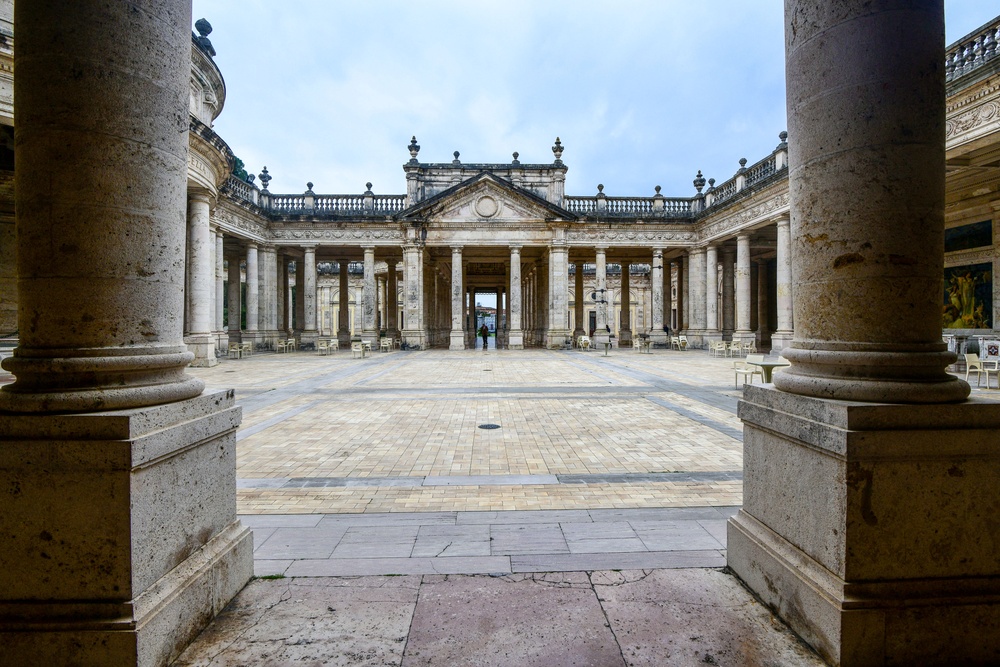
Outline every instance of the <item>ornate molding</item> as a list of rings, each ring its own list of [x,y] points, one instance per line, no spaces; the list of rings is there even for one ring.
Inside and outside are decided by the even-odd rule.
[[[249,217],[250,214],[243,209],[234,207],[224,197],[212,213],[212,221],[225,233],[242,238],[248,238],[260,241],[266,241],[271,238],[264,219],[253,219]]]
[[[952,118],[946,120],[946,140],[952,139],[961,134],[966,134],[975,129],[992,121],[1000,120],[1000,103],[993,101],[987,101],[963,112]]]
[[[778,213],[785,213],[789,211],[789,203],[790,199],[785,180],[782,184],[786,189],[772,197],[757,203],[752,199],[747,203],[747,207],[703,225],[700,229],[700,239],[704,242],[716,240],[720,237],[738,234],[746,228],[773,217]]]
[[[997,259],[1000,255],[997,248],[993,247],[986,247],[967,250],[957,251],[945,254],[945,267],[959,266],[971,263],[980,263]]]
[[[693,231],[640,230],[585,230],[569,230],[566,234],[566,240],[570,242],[585,242],[589,244],[623,242],[662,242],[688,244],[696,240],[697,234]]]
[[[272,235],[275,240],[342,240],[350,242],[361,241],[387,241],[397,243],[403,240],[404,236],[399,229],[364,229],[348,230],[340,229],[328,230],[276,229],[272,231]]]

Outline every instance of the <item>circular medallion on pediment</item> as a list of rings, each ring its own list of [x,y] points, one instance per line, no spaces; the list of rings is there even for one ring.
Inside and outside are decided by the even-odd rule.
[[[476,200],[474,207],[477,214],[484,218],[490,218],[494,216],[499,212],[500,206],[498,201],[493,196],[485,195]]]

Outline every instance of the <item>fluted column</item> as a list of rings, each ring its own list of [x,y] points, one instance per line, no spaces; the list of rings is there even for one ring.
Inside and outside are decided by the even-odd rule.
[[[777,351],[791,344],[792,336],[792,290],[790,216],[782,215],[776,220],[777,234],[776,300],[777,329],[772,335],[772,350]]]
[[[579,336],[587,334],[584,328],[584,314],[585,309],[584,300],[584,262],[578,261],[575,265],[575,272],[574,281],[575,285],[574,322],[574,327],[573,336],[575,341]]]
[[[524,349],[524,340],[522,328],[522,290],[520,246],[510,246],[509,317],[509,330],[508,345],[509,349]]]
[[[245,282],[246,286],[245,309],[246,316],[245,341],[257,344],[257,332],[259,328],[258,311],[259,300],[258,271],[258,250],[256,244],[250,243],[246,248],[246,269]]]
[[[188,237],[188,291],[187,296],[189,317],[187,342],[189,350],[195,354],[192,366],[213,366],[217,363],[211,325],[212,315],[212,296],[216,288],[212,277],[213,270],[211,253],[214,246],[210,228],[210,194],[200,190],[193,190],[188,193],[188,213],[187,217]]]
[[[722,312],[723,330],[725,334],[732,335],[735,328],[735,302],[734,298],[735,292],[735,249],[730,246],[725,246],[722,250]]]
[[[621,265],[621,321],[619,335],[620,345],[625,346],[630,346],[632,342],[631,305],[630,280],[630,262],[626,259]]]
[[[718,311],[718,248],[713,245],[706,248],[706,335],[715,340],[720,339]]]
[[[462,246],[452,246],[451,319],[450,344],[450,350],[465,350],[464,325],[464,300],[465,292],[463,282]]]
[[[736,331],[734,335],[738,340],[751,340],[753,336],[751,330],[751,266],[750,239],[749,235],[738,235],[737,240],[736,277]]]
[[[594,343],[599,344],[608,342],[609,338],[607,330],[608,323],[607,310],[608,295],[606,273],[606,249],[599,246],[596,250],[595,268],[596,266],[595,288],[597,299],[595,306],[596,315],[595,322]]]

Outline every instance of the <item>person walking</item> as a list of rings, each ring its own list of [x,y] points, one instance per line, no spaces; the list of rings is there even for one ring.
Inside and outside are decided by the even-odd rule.
[[[479,334],[483,341],[483,349],[485,352],[488,348],[489,330],[485,323],[479,328]]]

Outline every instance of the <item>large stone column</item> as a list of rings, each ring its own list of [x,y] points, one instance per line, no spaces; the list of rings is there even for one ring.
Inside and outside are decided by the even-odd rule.
[[[229,344],[241,343],[242,307],[241,299],[242,295],[240,258],[238,254],[231,254],[228,260],[228,316],[227,327]]]
[[[672,328],[671,316],[673,307],[672,302],[672,280],[674,263],[664,261],[663,266],[662,287],[663,297],[662,324]],[[665,336],[667,336],[664,331],[664,341],[667,342]]]
[[[387,262],[386,297],[386,322],[387,336],[392,339],[397,339],[399,336],[398,319],[398,278],[397,274],[398,258],[389,258]]]
[[[462,246],[452,246],[451,287],[451,313],[450,350],[465,350],[464,327],[464,300],[465,293],[463,282]]]
[[[679,306],[679,315],[681,318],[681,324],[679,324],[679,329],[685,332],[690,329],[691,303],[691,286],[690,255],[685,255],[680,258],[680,268],[678,276],[679,283],[678,293],[682,302]]]
[[[756,302],[757,306],[757,335],[760,347],[765,347],[769,345],[770,335],[769,322],[770,308],[768,296],[768,264],[767,260],[761,260],[757,262],[757,281],[756,290],[757,298]]]
[[[570,334],[568,327],[568,248],[562,244],[553,244],[550,248],[548,291],[548,301],[550,305],[547,326],[547,347],[552,348],[560,348],[565,344],[565,340]]]
[[[996,544],[1000,461],[1000,404],[974,399],[964,402],[969,386],[944,371],[953,358],[941,340],[940,297],[942,292],[944,176],[944,36],[942,2],[838,1],[786,0],[786,60],[791,210],[796,337],[783,354],[793,365],[775,374],[774,386],[747,386],[739,411],[744,423],[744,506],[728,526],[728,562],[733,571],[833,665],[992,664],[1000,659],[1000,554]]]
[[[575,341],[579,336],[587,334],[584,328],[584,313],[585,309],[584,294],[584,262],[578,262],[575,265],[575,272],[574,281],[575,285],[574,319],[574,327],[573,336]]]
[[[771,337],[772,345],[772,350],[776,352],[790,345],[793,333],[792,328],[792,288],[791,251],[790,216],[782,215],[776,220],[777,232],[776,302],[777,328]]]
[[[420,349],[425,345],[423,330],[423,310],[424,306],[423,297],[424,282],[422,274],[423,270],[423,248],[415,243],[403,245],[404,261],[404,306],[403,338],[408,347]]]
[[[595,329],[593,343],[597,345],[609,342],[607,310],[608,295],[606,273],[606,248],[597,246],[595,265],[596,270],[595,281],[596,302],[595,307]]]
[[[215,291],[213,276],[212,253],[215,246],[210,227],[210,208],[211,198],[209,193],[201,190],[193,190],[188,193],[188,213],[187,217],[188,239],[188,294],[186,295],[189,305],[188,335],[186,341],[188,348],[194,355],[193,366],[209,367],[216,365],[215,344],[212,332],[212,297]]]
[[[217,338],[221,341],[222,333],[226,327],[224,305],[225,307],[225,265],[223,236],[222,232],[217,232],[215,236],[215,242],[216,246],[214,258],[215,260],[215,287],[216,293],[214,303],[215,308],[213,330]]]
[[[251,342],[256,346],[258,339],[257,334],[259,327],[259,285],[258,252],[256,244],[249,243],[246,250],[246,273],[245,277],[246,291],[245,301],[246,323],[244,338],[245,342]]]
[[[704,339],[706,326],[706,296],[707,292],[706,281],[706,251],[704,247],[691,249],[689,256],[689,275],[691,280],[690,289],[690,316],[688,338],[690,346],[701,347]]]
[[[261,333],[269,349],[273,349],[278,335],[277,280],[277,252],[274,246],[264,246],[259,251],[259,282],[260,286],[259,301],[259,321]]]
[[[345,258],[341,258],[338,262],[339,269],[338,294],[339,309],[338,314],[338,323],[337,334],[340,347],[345,348],[350,344],[351,333],[350,332],[350,316],[349,306],[350,302],[349,281],[349,261]]]
[[[648,332],[653,342],[662,344],[665,340],[664,323],[664,298],[665,282],[662,275],[669,270],[669,266],[664,261],[662,248],[654,248],[652,258],[650,277],[651,301],[651,324]]]
[[[241,419],[230,390],[202,394],[203,383],[184,373],[194,356],[183,343],[188,111],[191,43],[190,2],[165,0],[157,5],[84,1],[70,3],[23,2],[14,7],[17,30],[15,109],[19,348],[2,364],[16,379],[0,389],[0,486],[3,490],[0,537],[0,662],[12,665],[161,665],[170,662],[252,575],[252,536],[235,517],[235,430]]]
[[[522,291],[520,246],[510,246],[510,275],[509,300],[510,318],[508,348],[513,349],[524,349],[524,339],[522,327]]]
[[[619,337],[620,346],[627,347],[632,345],[631,303],[630,280],[630,263],[627,259],[620,264],[621,268],[621,321]]]
[[[751,267],[750,236],[745,234],[737,236],[736,279],[736,329],[733,340],[746,341],[754,340],[754,336],[751,327]]]
[[[290,274],[290,260],[287,255],[281,254],[278,259],[279,263],[278,288],[279,320],[280,337],[284,338],[289,336],[292,331],[292,323],[289,272]]]
[[[735,260],[735,250],[730,246],[722,247],[722,289],[723,333],[731,338],[735,328]]]
[[[363,276],[362,335],[363,339],[370,342],[374,345],[378,345],[378,331],[376,327],[376,318],[377,296],[375,272],[375,246],[364,246]]]
[[[318,338],[317,323],[317,284],[316,261],[316,246],[303,246],[303,260],[300,271],[297,270],[297,286],[301,279],[303,311],[304,318],[302,325],[301,346],[307,347],[315,344]]]
[[[721,340],[721,333],[719,329],[718,312],[718,249],[713,245],[706,248],[706,327],[705,342]]]

